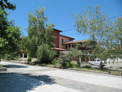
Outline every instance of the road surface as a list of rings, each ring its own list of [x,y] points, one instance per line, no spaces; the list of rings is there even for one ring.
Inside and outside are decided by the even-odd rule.
[[[54,68],[39,66],[34,66],[23,64],[8,62],[2,61],[0,64],[5,65],[3,66],[7,67],[7,72],[0,72],[0,92],[122,92],[122,76],[118,76],[105,74],[95,73],[89,72],[77,71],[62,69]]]

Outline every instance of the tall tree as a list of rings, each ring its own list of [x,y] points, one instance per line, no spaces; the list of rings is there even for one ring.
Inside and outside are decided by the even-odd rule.
[[[114,29],[110,34],[111,39],[110,44],[111,42],[110,46],[111,48],[112,49],[108,50],[108,54],[109,52],[112,57],[113,58],[118,57],[122,57],[122,17],[117,18],[114,22],[114,28],[112,29]]]
[[[55,38],[54,40],[53,30],[54,24],[49,24],[47,20],[47,17],[44,16],[44,10],[43,8],[39,10],[36,10],[33,14],[29,14],[28,19],[29,24],[28,31],[28,44],[29,42],[28,50],[31,57],[37,57],[38,61],[44,62],[47,63],[47,60],[51,59],[55,54],[52,52],[55,52],[51,49],[55,46],[54,43]]]
[[[97,6],[93,7],[89,6],[86,11],[83,11],[83,14],[80,14],[76,15],[75,20],[75,26],[77,27],[77,31],[84,34],[88,34],[90,36],[91,40],[99,42],[104,41],[106,40],[105,36],[107,32],[108,32],[112,29],[111,28],[112,23],[110,22],[109,21],[106,16],[102,11],[101,13],[100,6]]]
[[[19,27],[18,27],[14,25],[14,21],[8,21],[7,17],[8,15],[7,11],[6,10],[6,9],[10,9],[14,10],[16,6],[12,4],[11,4],[6,0],[1,0],[0,3],[0,57],[3,56],[5,56],[5,54],[9,54],[11,55],[16,51],[18,51],[18,47],[20,35],[20,32]]]
[[[120,17],[116,19],[114,23],[115,23],[115,25],[113,33],[114,37],[114,41],[115,41],[117,45],[116,44],[117,47],[115,48],[121,49],[122,47],[121,48],[122,44],[122,17]]]
[[[104,56],[102,55],[105,55],[106,51],[110,46],[110,42],[113,42],[113,35],[112,33],[114,29],[113,27],[113,23],[108,19],[105,13],[101,12],[100,7],[101,6],[94,6],[96,7],[92,6],[94,7],[89,6],[85,12],[84,10],[82,14],[80,14],[76,15],[75,20],[75,26],[77,27],[77,31],[81,33],[89,35],[91,40],[97,42],[97,44],[94,44],[94,45],[93,49],[94,47],[93,53],[96,57],[97,54],[100,58],[101,56],[101,60]]]

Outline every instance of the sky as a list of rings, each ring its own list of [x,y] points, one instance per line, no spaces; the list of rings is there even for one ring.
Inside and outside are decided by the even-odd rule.
[[[80,14],[89,7],[88,6],[88,5],[92,6],[99,5],[101,6],[101,11],[107,14],[108,18],[111,18],[112,22],[113,21],[118,17],[122,16],[122,0],[7,0],[11,3],[15,3],[16,5],[16,10],[12,11],[12,10],[9,11],[10,13],[8,17],[9,20],[14,20],[15,24],[16,25],[22,28],[20,29],[23,35],[25,36],[29,35],[27,34],[28,22],[28,14],[31,13],[35,13],[33,12],[37,9],[45,8],[45,16],[49,17],[48,18],[49,23],[54,23],[55,27],[54,28],[64,31],[60,33],[60,34],[71,37],[75,38],[75,40],[81,40],[88,39],[89,37],[88,35],[84,35],[79,33],[76,31],[76,27],[72,26],[74,25],[75,18],[71,15],[75,14],[74,15],[79,13]]]

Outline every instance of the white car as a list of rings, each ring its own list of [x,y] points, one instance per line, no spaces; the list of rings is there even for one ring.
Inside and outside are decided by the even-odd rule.
[[[101,61],[102,62],[104,66],[105,64],[105,62],[100,60],[99,58],[95,58],[93,61],[89,61],[87,62],[91,65],[100,65]]]

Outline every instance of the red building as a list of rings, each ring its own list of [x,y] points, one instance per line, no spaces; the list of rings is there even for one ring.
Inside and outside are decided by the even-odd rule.
[[[54,31],[55,40],[55,44],[56,48],[54,48],[54,50],[59,51],[63,51],[67,50],[63,48],[63,44],[67,42],[75,40],[74,39],[74,38],[62,35],[60,35],[60,31],[61,32],[63,31],[56,29],[52,30]]]
[[[54,29],[55,42],[56,47],[59,48],[59,36],[60,32],[63,32],[57,29]]]
[[[73,47],[71,48],[75,48],[77,43],[81,44],[81,48],[80,46],[79,50],[91,52],[90,53],[93,51],[88,47],[90,46],[82,46],[83,42],[89,41],[87,40],[86,40],[73,41],[74,39],[74,38],[62,35],[60,35],[60,32],[63,32],[61,30],[55,29],[54,30],[55,42],[56,48],[54,48],[54,50],[59,51],[66,51],[70,48]]]

